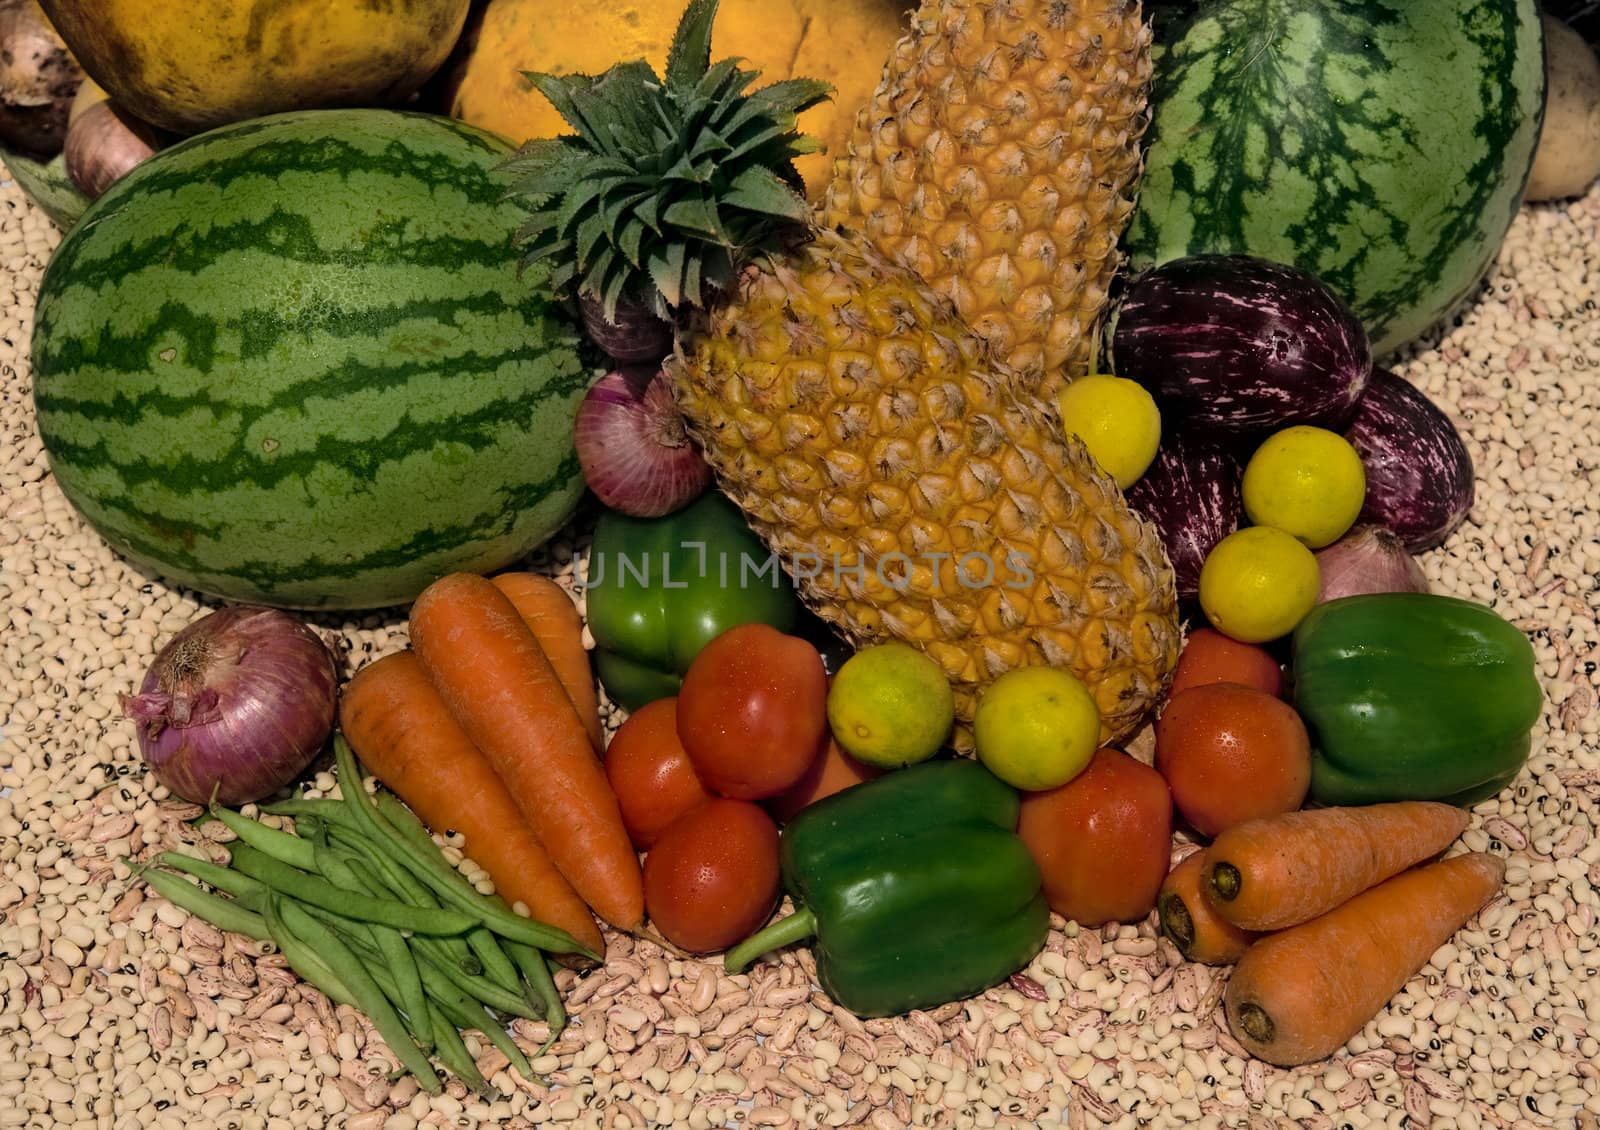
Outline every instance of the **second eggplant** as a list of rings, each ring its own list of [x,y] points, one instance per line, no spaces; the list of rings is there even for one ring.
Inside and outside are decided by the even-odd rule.
[[[1336,428],[1348,421],[1372,373],[1372,354],[1366,332],[1352,309],[1316,277],[1298,268],[1244,255],[1200,255],[1171,260],[1132,279],[1108,322],[1107,352],[1110,370],[1146,385],[1165,413],[1217,432],[1256,435],[1297,424]]]

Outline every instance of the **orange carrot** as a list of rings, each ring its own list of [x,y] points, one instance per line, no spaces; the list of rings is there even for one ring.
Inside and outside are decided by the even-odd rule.
[[[642,871],[599,758],[552,665],[511,601],[486,578],[458,572],[435,581],[415,600],[410,617],[411,641],[427,675],[464,731],[487,758],[559,870],[598,916],[620,929],[633,932],[643,924]]]
[[[1417,868],[1386,880],[1320,917],[1261,939],[1245,953],[1233,970],[1223,999],[1230,1030],[1251,1055],[1281,1067],[1320,1061],[1342,1047],[1368,1023],[1445,942],[1487,902],[1503,881],[1505,860],[1487,853],[1471,853]]]
[[[458,830],[466,839],[466,852],[492,879],[498,893],[509,902],[523,901],[534,919],[559,927],[596,952],[603,952],[604,941],[589,909],[557,869],[488,762],[454,720],[412,652],[396,652],[359,669],[340,695],[340,726],[357,757],[433,831]]]
[[[1243,929],[1263,931],[1282,929],[1310,920],[1402,870],[1444,851],[1465,829],[1469,817],[1463,809],[1434,802],[1410,801],[1359,807],[1306,810],[1244,822],[1220,833],[1208,849],[1203,887],[1219,915]]]
[[[1209,965],[1226,965],[1234,963],[1258,937],[1257,933],[1241,929],[1217,915],[1210,902],[1202,893],[1200,883],[1206,853],[1202,850],[1191,853],[1170,871],[1157,896],[1157,908],[1162,931],[1187,960]]]
[[[598,698],[588,655],[582,641],[582,620],[572,599],[563,588],[550,578],[527,572],[501,573],[490,580],[509,598],[549,659],[587,731],[596,751],[602,751],[605,743],[600,720]]]

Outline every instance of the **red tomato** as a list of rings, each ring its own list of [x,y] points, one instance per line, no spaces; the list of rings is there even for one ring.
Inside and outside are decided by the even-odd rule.
[[[1040,867],[1050,908],[1085,927],[1140,921],[1150,913],[1168,870],[1173,825],[1172,802],[1166,782],[1156,771],[1119,750],[1104,748],[1097,750],[1087,767],[1070,781],[1052,790],[1022,793],[1018,833]]]
[[[1193,686],[1171,700],[1155,724],[1155,766],[1168,781],[1177,810],[1199,832],[1209,837],[1245,820],[1293,811],[1303,804],[1310,783],[1311,757],[1309,737],[1301,719],[1288,703],[1257,689],[1230,682]]]
[[[749,801],[712,797],[665,829],[645,858],[643,876],[646,913],[658,931],[672,943],[691,953],[707,953],[725,949],[758,929],[770,915],[778,902],[780,877],[779,837],[776,825],[763,809]]]
[[[1201,628],[1189,633],[1179,658],[1168,694],[1169,700],[1190,687],[1214,683],[1231,682],[1253,687],[1273,696],[1281,696],[1283,681],[1281,665],[1265,648],[1234,640],[1211,628]]]
[[[774,796],[794,786],[821,755],[829,734],[826,712],[828,679],[819,653],[813,644],[758,622],[734,627],[716,637],[699,652],[685,676],[677,700],[677,731],[698,776],[711,792],[732,798],[754,800]]]
[[[676,725],[676,699],[671,697],[651,702],[631,714],[611,739],[604,758],[605,773],[617,798],[627,832],[637,850],[647,850],[664,829],[710,796],[700,781],[678,737]]]
[[[823,753],[795,785],[764,802],[766,808],[780,824],[786,824],[804,807],[844,789],[881,775],[885,770],[869,766],[851,757],[830,737]]]

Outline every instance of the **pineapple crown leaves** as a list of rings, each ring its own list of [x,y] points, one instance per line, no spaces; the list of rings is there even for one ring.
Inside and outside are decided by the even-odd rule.
[[[575,134],[529,141],[505,165],[516,180],[509,194],[530,212],[517,233],[524,266],[545,261],[558,291],[575,290],[598,301],[609,320],[623,298],[644,302],[668,319],[683,305],[700,308],[735,284],[739,268],[752,254],[779,247],[811,214],[792,160],[821,146],[797,131],[797,115],[832,95],[829,83],[797,77],[749,90],[759,72],[741,69],[737,59],[710,61],[710,40],[718,0],[691,0],[673,38],[664,79],[642,60],[618,63],[599,76],[526,72],[526,77],[556,108]]]

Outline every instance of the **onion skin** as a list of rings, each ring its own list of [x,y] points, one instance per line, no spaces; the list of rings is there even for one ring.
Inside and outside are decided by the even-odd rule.
[[[678,510],[702,494],[712,483],[712,470],[690,437],[673,396],[670,380],[661,369],[626,367],[609,372],[589,390],[577,413],[574,434],[576,452],[589,489],[608,507],[635,517],[656,517]]]
[[[85,75],[35,0],[0,0],[0,141],[28,155],[47,162],[63,149],[71,104]]]
[[[333,652],[312,629],[282,611],[250,606],[231,606],[212,613],[182,629],[158,652],[136,695],[122,698],[123,713],[138,722],[138,745],[155,778],[176,795],[196,803],[235,806],[269,797],[304,771],[330,736],[336,713],[338,673]]]
[[[79,189],[92,200],[98,198],[112,184],[163,147],[168,140],[161,132],[115,106],[109,100],[100,100],[83,108],[74,118],[67,132],[64,155],[67,172]]]
[[[1232,448],[1182,429],[1164,436],[1153,464],[1125,495],[1130,507],[1151,522],[1158,531],[1174,571],[1178,596],[1185,601],[1198,600],[1200,570],[1208,553],[1215,544],[1239,528],[1243,514],[1241,489],[1242,463]]]
[[[600,302],[587,294],[579,298],[579,306],[586,334],[590,340],[619,365],[653,364],[661,361],[671,350],[674,338],[672,325],[661,318],[645,303],[626,299],[619,301],[611,319],[607,319]]]
[[[1362,459],[1366,477],[1366,496],[1357,524],[1381,525],[1397,535],[1412,555],[1438,546],[1463,522],[1473,506],[1475,491],[1474,467],[1462,437],[1446,415],[1427,396],[1408,381],[1383,368],[1376,368],[1345,435]]]
[[[1322,581],[1317,604],[1348,596],[1390,592],[1430,592],[1431,587],[1420,566],[1393,532],[1380,526],[1359,526],[1339,540],[1315,553]]]

